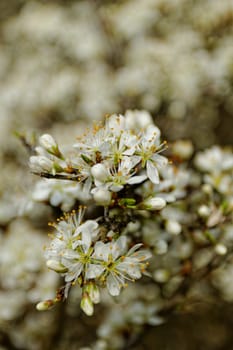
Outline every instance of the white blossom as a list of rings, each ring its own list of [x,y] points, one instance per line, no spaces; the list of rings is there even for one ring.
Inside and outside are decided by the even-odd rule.
[[[140,142],[137,146],[136,154],[141,158],[143,168],[146,167],[147,177],[155,184],[159,184],[159,174],[158,170],[165,166],[167,163],[167,158],[164,157],[158,154],[163,146],[160,142],[160,131],[157,127],[153,125],[149,125],[146,129],[141,138]]]
[[[119,295],[121,289],[125,284],[125,280],[132,280],[139,279],[144,271],[147,265],[144,261],[150,258],[151,256],[150,252],[146,250],[138,250],[142,244],[138,244],[134,246],[127,252],[127,240],[125,236],[121,236],[118,240],[110,243],[97,242],[95,246],[93,257],[98,260],[102,261],[102,272],[99,278],[106,281],[106,285],[110,294],[114,296]]]

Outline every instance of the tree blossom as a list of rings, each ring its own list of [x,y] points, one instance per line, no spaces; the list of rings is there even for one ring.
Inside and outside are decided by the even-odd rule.
[[[107,288],[110,294],[114,296],[119,295],[122,287],[125,286],[125,280],[129,280],[133,281],[140,278],[145,270],[147,263],[144,262],[151,257],[151,253],[146,250],[138,250],[143,244],[135,244],[127,253],[127,239],[125,236],[121,236],[115,241],[108,243],[104,243],[100,241],[96,243],[94,251],[93,258],[101,261],[102,271],[99,277],[104,283],[106,279]]]
[[[164,144],[160,144],[160,131],[157,127],[153,125],[149,125],[145,131],[142,135],[140,142],[137,147],[136,154],[141,157],[142,167],[146,169],[147,175],[151,182],[155,184],[159,184],[159,176],[158,169],[164,167],[167,163],[167,158],[164,157],[158,154],[163,148]]]

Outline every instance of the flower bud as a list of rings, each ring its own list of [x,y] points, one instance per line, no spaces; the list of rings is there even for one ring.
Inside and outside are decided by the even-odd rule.
[[[211,195],[213,191],[213,190],[210,184],[204,184],[202,187],[203,192],[207,194],[207,195]]]
[[[182,229],[181,224],[180,226],[179,222],[171,220],[168,220],[166,223],[166,229],[169,233],[173,235],[177,235],[181,233]]]
[[[215,247],[215,252],[219,255],[225,255],[227,253],[227,249],[226,246],[220,243],[218,243]]]
[[[51,160],[44,156],[31,156],[29,162],[30,160],[30,165],[33,170],[38,171],[51,171],[51,170],[53,166],[53,162]]]
[[[62,273],[67,272],[68,269],[58,261],[56,260],[48,260],[46,263],[47,267],[50,269],[56,271],[54,272]]]
[[[80,305],[81,309],[83,310],[86,315],[91,316],[93,315],[94,311],[93,303],[92,302],[90,297],[88,293],[84,292],[82,296],[81,302]]]
[[[157,255],[162,255],[166,253],[167,253],[168,247],[168,246],[167,242],[161,239],[159,239],[156,243],[155,247],[154,248],[154,253]]]
[[[153,273],[153,277],[155,281],[160,283],[164,283],[168,281],[170,277],[170,274],[168,270],[164,269],[158,269]]]
[[[211,211],[209,207],[205,205],[201,205],[198,209],[198,213],[201,217],[206,218],[210,215]]]
[[[89,283],[86,287],[85,289],[89,295],[91,300],[94,304],[96,304],[100,302],[100,294],[99,289],[97,285],[93,283]]]
[[[49,150],[57,147],[57,144],[53,137],[49,134],[44,134],[39,138],[39,142],[41,146],[47,150]]]
[[[119,205],[124,206],[128,208],[135,208],[136,200],[133,198],[122,198],[118,201]]]
[[[49,310],[53,305],[54,307],[54,301],[52,300],[45,300],[47,301],[43,301],[39,302],[36,306],[36,309],[39,311],[44,311]]]
[[[56,142],[53,137],[49,134],[44,134],[39,138],[39,142],[42,147],[48,152],[58,157],[61,157],[61,153]]]
[[[108,206],[111,202],[111,193],[107,190],[99,188],[98,190],[98,188],[94,191],[93,192],[93,196],[96,203],[96,204],[104,206]]]
[[[188,159],[192,156],[194,149],[192,144],[191,141],[187,140],[178,140],[180,141],[176,141],[173,145],[173,150],[174,154],[185,160]]]
[[[166,201],[162,198],[158,197],[154,197],[146,199],[143,203],[144,208],[148,210],[159,210],[163,209],[166,205]]]
[[[102,182],[105,182],[106,178],[107,180],[108,174],[106,168],[103,164],[99,163],[97,164],[95,164],[91,169],[91,173],[95,180]]]

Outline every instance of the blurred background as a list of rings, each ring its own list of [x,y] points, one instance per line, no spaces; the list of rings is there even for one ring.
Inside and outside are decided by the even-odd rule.
[[[21,349],[78,349],[82,344],[81,335],[87,327],[93,327],[93,336],[97,321],[84,320],[74,323],[75,313],[71,305],[63,318],[64,309],[58,309],[51,313],[39,314],[35,311],[35,304],[38,300],[51,297],[58,280],[45,269],[41,251],[46,239],[47,222],[51,216],[50,208],[31,202],[31,189],[36,180],[28,169],[28,154],[15,132],[31,140],[34,134],[50,133],[64,146],[72,143],[90,122],[102,120],[105,115],[113,113],[123,113],[128,109],[143,109],[149,111],[167,140],[190,139],[198,151],[214,144],[232,145],[233,135],[233,2],[229,0],[156,0],[83,1],[59,0],[43,1],[9,0],[0,2],[0,174],[0,336],[0,350]],[[218,310],[205,309],[197,315],[173,318],[163,326],[147,331],[137,349],[152,349],[156,343],[156,349],[177,349],[181,350],[204,349],[233,349],[232,324],[232,305]]]

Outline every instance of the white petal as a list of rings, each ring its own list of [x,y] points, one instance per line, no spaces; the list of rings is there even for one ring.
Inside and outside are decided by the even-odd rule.
[[[89,264],[88,268],[85,275],[87,279],[90,279],[98,277],[102,274],[105,269],[103,266],[94,264]]]
[[[73,266],[70,266],[70,269],[67,265],[67,268],[69,268],[69,272],[66,273],[65,280],[67,282],[69,282],[73,280],[77,279],[81,272],[82,272],[83,266],[81,263],[77,263]],[[64,264],[65,266],[65,263]]]
[[[114,185],[114,184],[110,186],[110,190],[113,192],[118,192],[123,189],[124,186],[122,185]]]
[[[50,200],[50,202],[52,206],[59,206],[57,205],[61,204],[62,200],[63,200],[63,196],[61,192],[57,191],[53,191],[55,192],[51,195]]]
[[[140,269],[138,265],[134,264],[134,262],[130,262],[130,259],[128,264],[126,261],[119,264],[118,263],[117,269],[123,273],[123,274],[127,274],[129,276],[133,279],[137,279],[141,278],[141,273]]]
[[[120,293],[121,286],[118,280],[111,274],[107,277],[107,288],[109,292],[112,296],[118,296]]]
[[[148,160],[146,164],[147,174],[148,178],[150,179],[152,183],[157,184],[159,183],[159,176],[158,171],[156,167],[152,161]]]
[[[159,129],[159,128],[154,125],[150,124],[146,129],[145,136],[147,140],[152,140],[153,143],[156,142],[156,144],[159,144],[160,139],[160,135],[161,133]]]
[[[122,131],[123,130],[125,129],[125,120],[124,116],[120,115],[113,114],[115,115],[110,116],[106,123],[106,128],[116,136],[118,137]]]
[[[156,165],[159,169],[167,165],[168,161],[169,160],[165,157],[158,154],[154,154],[151,158],[156,164]]]
[[[127,256],[129,256],[135,252],[137,250],[144,244],[140,243],[137,243],[139,244],[136,244],[128,251]]]
[[[118,238],[116,242],[117,246],[119,247],[121,252],[124,252],[126,250],[127,244],[127,240],[126,236],[122,236]]]
[[[80,257],[79,253],[75,251],[74,251],[71,249],[66,249],[63,254],[62,257],[62,258],[69,259],[79,259]]]
[[[103,242],[99,241],[95,243],[93,258],[99,259],[101,260],[108,261],[108,257],[110,252],[109,248],[109,244],[104,244]]]
[[[129,184],[136,184],[140,183],[146,179],[148,177],[145,175],[141,175],[137,176],[134,176],[130,178],[127,182]]]
[[[133,253],[130,257],[130,258],[136,260],[134,261],[141,262],[147,260],[152,256],[151,252],[148,250],[144,249]]]
[[[85,234],[87,232],[91,233],[95,233],[96,236],[96,231],[98,228],[98,223],[96,221],[92,220],[88,220],[83,223],[83,224],[78,227],[77,228],[74,234],[74,236],[78,236],[81,232]]]
[[[126,236],[122,236],[118,238],[116,242],[113,243],[113,248],[111,252],[114,260],[116,260],[119,256],[124,254],[126,250],[127,246],[127,240]]]

